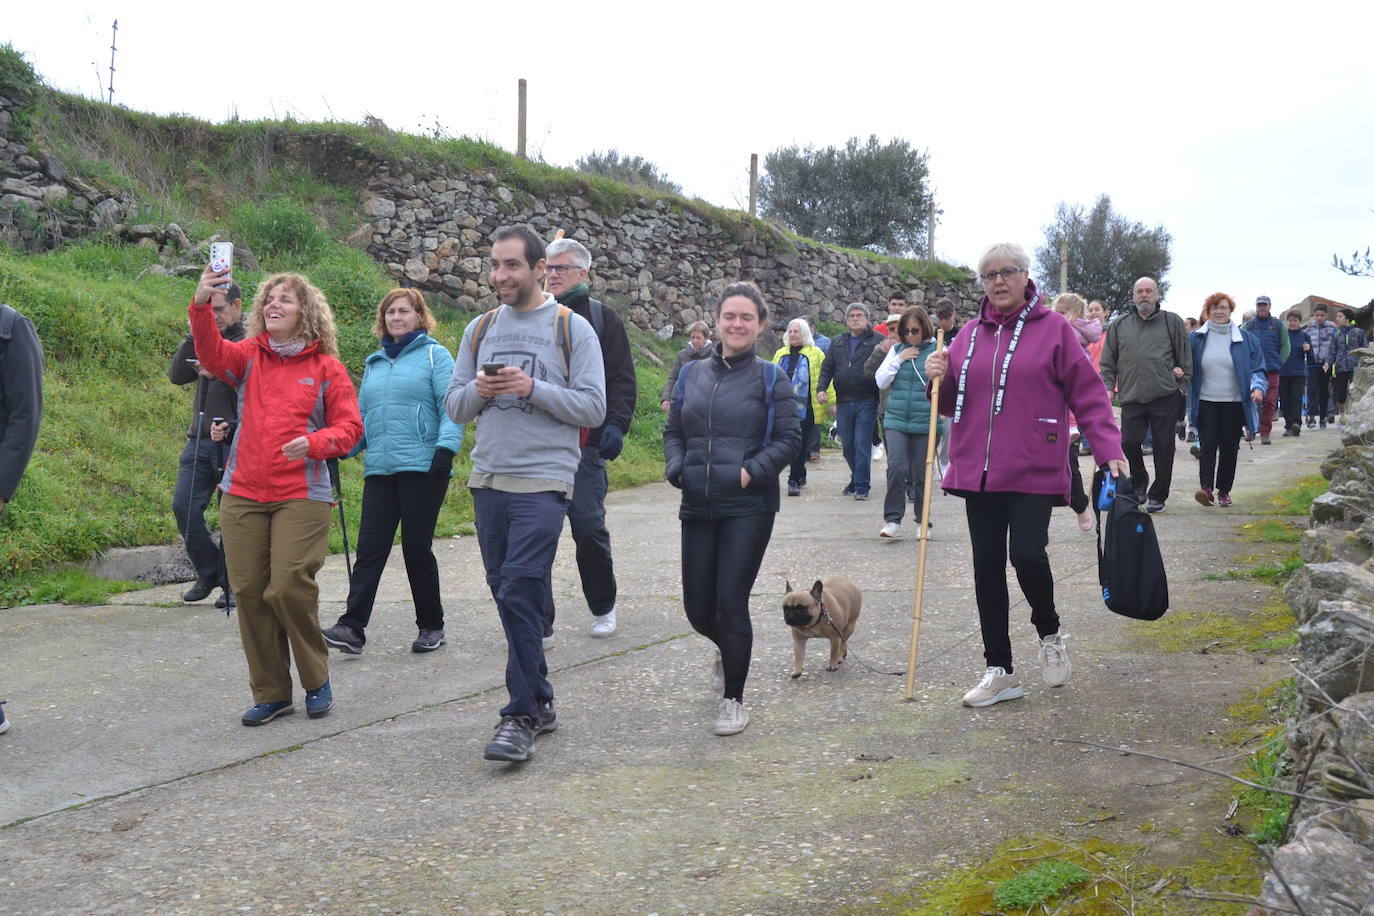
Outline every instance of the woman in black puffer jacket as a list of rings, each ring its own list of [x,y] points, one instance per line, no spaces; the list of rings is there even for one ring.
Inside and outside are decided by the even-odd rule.
[[[715,311],[720,347],[715,355],[682,367],[663,434],[667,481],[683,491],[681,507],[683,596],[685,610],[692,627],[716,644],[718,689],[723,693],[713,733],[729,736],[743,731],[749,720],[741,702],[753,644],[748,599],[763,558],[780,504],[778,478],[802,444],[794,390],[786,375],[755,355],[754,345],[768,313],[761,294],[752,283],[734,283],[725,289]]]

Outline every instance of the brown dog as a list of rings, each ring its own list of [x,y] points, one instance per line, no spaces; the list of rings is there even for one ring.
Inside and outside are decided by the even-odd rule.
[[[861,610],[862,595],[858,586],[845,577],[833,577],[823,580],[817,580],[810,590],[793,590],[789,581],[784,602],[784,620],[792,630],[794,654],[794,666],[791,677],[798,678],[802,672],[806,640],[813,638],[826,638],[830,644],[830,655],[826,670],[835,672],[847,654],[846,644],[853,632]]]

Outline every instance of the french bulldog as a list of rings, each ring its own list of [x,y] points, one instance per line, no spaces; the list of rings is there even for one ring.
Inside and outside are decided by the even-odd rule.
[[[824,580],[817,580],[810,590],[793,590],[791,583],[787,583],[783,610],[784,620],[792,630],[794,656],[793,679],[799,678],[802,672],[806,640],[814,638],[824,638],[830,642],[830,655],[826,670],[835,672],[847,654],[846,644],[853,632],[861,610],[862,595],[858,585],[844,577],[832,577]]]

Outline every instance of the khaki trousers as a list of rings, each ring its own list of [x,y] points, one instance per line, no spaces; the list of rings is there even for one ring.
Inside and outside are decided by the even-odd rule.
[[[301,686],[308,691],[321,687],[328,678],[328,649],[321,634],[318,618],[318,587],[314,577],[326,557],[331,506],[323,501],[302,499],[265,503],[225,494],[221,506],[221,526],[229,578],[237,599],[239,629],[249,671],[250,685],[255,703],[292,701],[290,661],[294,655]]]

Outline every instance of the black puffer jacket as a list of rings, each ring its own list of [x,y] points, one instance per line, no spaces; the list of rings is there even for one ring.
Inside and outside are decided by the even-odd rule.
[[[800,427],[793,388],[785,373],[773,370],[752,351],[726,359],[717,352],[709,358],[690,363],[682,369],[686,376],[682,403],[672,402],[664,434],[665,476],[669,482],[683,491],[680,520],[713,519],[778,512],[779,504],[778,474],[789,465],[800,447]],[[764,444],[767,415],[766,395],[773,399],[774,415],[770,442]],[[752,478],[748,489],[740,486],[740,467],[747,470]],[[775,376],[772,392],[765,392],[765,384],[771,373]]]
[[[858,345],[852,359],[850,355],[850,335],[837,336],[832,340],[822,367],[817,389],[824,390],[833,382],[836,394],[836,403],[843,403],[868,400],[877,401],[879,394],[875,379],[864,371],[866,361],[876,346],[884,340],[883,336],[870,329],[859,337]]]

